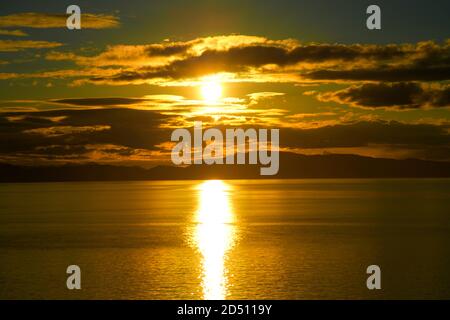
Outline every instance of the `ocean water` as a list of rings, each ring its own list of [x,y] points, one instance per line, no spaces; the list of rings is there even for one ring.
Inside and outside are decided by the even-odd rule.
[[[420,299],[450,299],[450,179],[372,180],[264,180],[105,182],[0,184],[0,299]],[[366,267],[374,264],[381,267],[381,290],[368,290],[366,286]],[[66,286],[66,267],[77,264],[81,269],[81,290],[68,290]]]

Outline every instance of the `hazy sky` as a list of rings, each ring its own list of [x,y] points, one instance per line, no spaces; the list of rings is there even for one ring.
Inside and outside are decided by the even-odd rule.
[[[167,158],[171,130],[178,127],[190,127],[195,119],[212,126],[244,126],[281,128],[280,144],[283,150],[312,154],[325,152],[350,153],[380,157],[450,160],[450,85],[449,1],[246,1],[150,1],[146,0],[54,1],[18,1],[0,2],[0,161],[31,164],[93,161],[110,162],[156,163]],[[367,5],[377,3],[382,9],[382,30],[368,30],[365,25]],[[82,11],[82,30],[70,31],[65,26],[67,5],[78,4]],[[215,83],[222,89],[222,96],[210,102],[200,93]]]

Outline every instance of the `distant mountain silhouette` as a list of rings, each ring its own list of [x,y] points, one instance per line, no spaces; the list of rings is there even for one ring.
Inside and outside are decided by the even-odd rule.
[[[305,178],[379,178],[436,177],[450,177],[450,162],[438,162],[413,159],[401,160],[375,158],[352,155],[339,155],[335,154],[306,156],[292,153],[280,153],[280,166],[279,173],[274,176],[260,176],[260,165],[192,165],[187,167],[159,166],[148,169],[137,167],[116,166],[95,164],[81,165],[47,166],[18,166],[7,164],[0,164],[0,182],[33,182],[56,181],[103,181],[126,180],[163,180],[186,179],[280,179]]]

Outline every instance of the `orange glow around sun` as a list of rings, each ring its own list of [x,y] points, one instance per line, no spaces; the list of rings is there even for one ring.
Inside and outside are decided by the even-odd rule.
[[[200,89],[201,95],[205,103],[209,103],[212,104],[216,103],[221,100],[223,90],[221,82],[215,79],[207,79],[201,84]]]

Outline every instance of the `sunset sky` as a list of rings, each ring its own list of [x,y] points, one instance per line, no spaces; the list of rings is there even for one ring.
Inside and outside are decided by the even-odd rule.
[[[21,1],[0,2],[0,161],[16,164],[52,164],[96,162],[103,163],[149,165],[170,160],[170,134],[174,128],[190,128],[199,119],[209,126],[280,128],[280,146],[282,150],[307,154],[340,153],[392,158],[413,158],[450,161],[450,44],[449,1],[375,1],[382,9],[382,31],[371,31],[366,28],[366,9],[369,1],[245,1],[146,1],[142,0],[76,1]],[[80,5],[82,12],[82,30],[71,31],[66,28],[66,7],[72,4]]]

